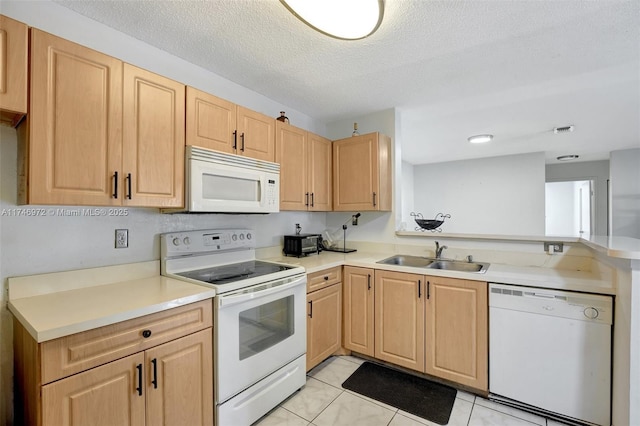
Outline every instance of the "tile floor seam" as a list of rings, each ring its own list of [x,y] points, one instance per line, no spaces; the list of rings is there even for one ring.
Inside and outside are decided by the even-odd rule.
[[[278,408],[281,408],[297,417],[306,422],[309,424],[312,423],[312,422],[304,418],[292,411],[281,405],[278,405]]]
[[[314,417],[313,418],[310,422],[311,423],[312,423],[326,410],[337,400],[337,398],[345,392],[345,390],[342,390],[336,397],[331,400],[332,401]]]
[[[536,423],[535,423],[523,418],[515,416],[511,414],[500,411],[483,405],[482,404],[478,404],[479,406],[489,410],[493,411],[502,415],[508,416],[528,423],[534,425],[539,426],[543,426]],[[545,426],[547,423],[547,419],[543,417],[542,418],[544,420]],[[474,408],[476,404],[474,402]],[[473,413],[473,408],[472,411]]]

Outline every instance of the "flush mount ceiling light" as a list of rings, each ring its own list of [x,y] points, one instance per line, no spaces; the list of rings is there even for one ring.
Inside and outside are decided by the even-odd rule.
[[[382,0],[280,0],[283,5],[302,21],[316,30],[331,37],[346,40],[356,40],[364,38],[375,32],[382,22],[384,5]]]
[[[557,157],[557,160],[562,161],[569,161],[574,160],[579,158],[579,155],[563,155]]]
[[[565,133],[569,133],[574,131],[574,126],[572,125],[568,125],[570,126],[559,127],[555,127],[553,130],[555,134]]]
[[[475,135],[468,138],[468,142],[476,144],[485,143],[490,141],[493,139],[493,135],[489,134],[485,134],[483,135]]]

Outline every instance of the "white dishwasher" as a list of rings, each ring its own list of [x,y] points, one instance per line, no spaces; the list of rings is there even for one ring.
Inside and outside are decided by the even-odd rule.
[[[489,288],[490,325],[489,356],[489,390],[493,397],[500,396],[508,399],[503,402],[520,403],[563,416],[598,425],[611,425],[611,343],[613,304],[612,297],[606,296],[490,283]]]

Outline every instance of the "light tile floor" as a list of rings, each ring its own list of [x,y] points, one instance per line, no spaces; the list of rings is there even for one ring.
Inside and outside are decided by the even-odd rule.
[[[264,426],[337,426],[341,425],[352,426],[419,426],[436,424],[375,400],[370,399],[342,388],[341,384],[353,373],[364,360],[350,356],[330,357],[308,373],[306,386],[286,400],[254,424]],[[458,391],[448,425],[455,426],[488,426],[501,425],[510,426],[555,426],[561,424],[527,412],[504,406],[466,392]]]

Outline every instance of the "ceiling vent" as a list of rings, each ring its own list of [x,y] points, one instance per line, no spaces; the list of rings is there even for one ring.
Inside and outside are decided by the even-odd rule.
[[[553,130],[555,134],[565,133],[569,133],[574,131],[574,126],[572,125],[568,125],[570,126],[560,127],[555,127]]]

